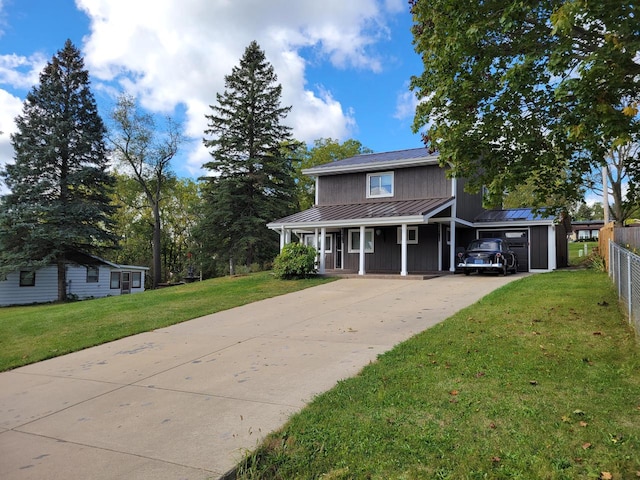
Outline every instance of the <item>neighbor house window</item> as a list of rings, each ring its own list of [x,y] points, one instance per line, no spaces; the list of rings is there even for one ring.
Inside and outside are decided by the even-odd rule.
[[[366,198],[392,197],[394,194],[394,176],[393,172],[384,172],[386,173],[367,174],[367,187]]]
[[[35,271],[20,271],[19,286],[22,287],[35,286]]]
[[[418,227],[416,226],[414,227],[407,227],[407,244],[418,244]],[[397,243],[400,244],[402,243],[402,228],[398,226],[397,231]]]
[[[310,246],[319,250],[320,245],[315,246],[315,235],[309,234],[303,236],[303,240],[305,245]],[[332,253],[332,235],[328,234],[325,237],[325,253]],[[318,242],[320,242],[320,237],[318,237]]]
[[[141,288],[141,272],[132,272],[131,279],[132,285],[131,283],[132,288]]]
[[[88,266],[87,269],[86,279],[86,283],[97,283],[99,280],[99,267],[95,266]]]
[[[348,253],[359,253],[360,249],[360,229],[354,229],[349,231]],[[365,229],[365,253],[374,253],[374,229]]]
[[[110,279],[110,288],[113,289],[119,289],[121,280],[120,272],[111,272]]]

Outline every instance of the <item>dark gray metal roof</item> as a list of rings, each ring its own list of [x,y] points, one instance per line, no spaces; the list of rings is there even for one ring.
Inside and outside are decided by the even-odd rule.
[[[271,226],[284,224],[288,225],[333,222],[331,221],[341,222],[360,219],[379,219],[397,217],[426,216],[454,200],[450,198],[430,198],[414,200],[377,202],[341,205],[328,205],[316,206],[272,222]]]
[[[494,210],[483,211],[476,217],[475,222],[509,222],[532,221],[549,220],[553,218],[540,213],[535,213],[529,208],[520,208],[516,209]]]
[[[376,153],[359,155],[341,160],[320,165],[305,170],[304,173],[313,174],[322,174],[328,171],[343,170],[352,170],[360,167],[368,169],[385,167],[388,165],[396,165],[399,163],[425,162],[436,163],[438,158],[438,153],[430,153],[428,149],[422,148],[409,149],[389,152]]]

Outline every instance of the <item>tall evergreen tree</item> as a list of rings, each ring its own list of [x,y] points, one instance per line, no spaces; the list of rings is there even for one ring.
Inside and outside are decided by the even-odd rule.
[[[204,143],[210,150],[213,159],[203,166],[212,172],[204,189],[204,217],[200,229],[202,237],[219,260],[228,261],[232,272],[234,264],[264,263],[274,258],[278,248],[277,235],[267,229],[266,223],[291,213],[295,206],[295,188],[291,155],[287,153],[295,149],[297,142],[292,141],[291,128],[281,123],[292,108],[280,106],[282,88],[272,66],[254,40],[246,49],[238,67],[234,67],[230,75],[225,76],[225,92],[217,95],[217,105],[211,105],[212,114],[206,116],[209,122]]]
[[[16,118],[17,130],[11,137],[15,155],[15,163],[7,165],[0,175],[11,192],[3,197],[0,212],[0,272],[5,274],[25,267],[36,268],[51,264],[58,265],[58,296],[61,301],[66,299],[66,265],[78,251],[86,253],[99,253],[102,249],[115,246],[116,238],[110,231],[113,208],[108,197],[114,179],[107,171],[107,160],[104,140],[105,129],[89,86],[88,72],[78,49],[68,40],[65,45],[46,66],[40,76],[38,85],[33,88],[26,97],[21,115]]]

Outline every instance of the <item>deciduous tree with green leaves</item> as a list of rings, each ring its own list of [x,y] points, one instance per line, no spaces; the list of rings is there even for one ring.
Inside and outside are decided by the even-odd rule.
[[[152,276],[154,289],[162,280],[161,244],[162,230],[161,205],[165,196],[166,185],[175,180],[170,163],[177,153],[182,140],[180,126],[170,118],[165,119],[166,130],[162,132],[158,131],[154,118],[149,114],[142,111],[133,97],[124,95],[119,98],[111,117],[113,123],[109,136],[115,157],[124,164],[141,191],[152,214],[153,222],[152,238],[153,260]]]
[[[606,163],[606,155],[611,149],[637,140],[640,67],[638,60],[640,41],[637,5],[631,1],[543,0],[519,2],[496,0],[467,3],[454,0],[411,0],[415,49],[423,57],[424,73],[412,79],[412,88],[421,100],[416,110],[414,130],[423,130],[427,145],[440,152],[442,162],[452,166],[452,175],[468,178],[470,188],[477,191],[485,185],[492,203],[497,203],[505,193],[526,182],[536,184],[535,195],[540,204],[553,197],[571,200],[581,198],[585,175]]]
[[[294,162],[296,178],[296,184],[298,191],[298,201],[300,209],[307,209],[313,206],[315,198],[315,183],[313,179],[303,174],[302,170],[324,164],[358,155],[374,152],[370,149],[365,147],[358,141],[353,139],[349,139],[341,143],[338,140],[330,138],[322,138],[314,141],[313,147],[304,149],[300,154],[300,158]]]
[[[96,103],[90,88],[89,77],[79,50],[68,40],[60,51],[49,61],[40,75],[38,84],[27,94],[21,115],[16,118],[17,131],[10,136],[15,153],[15,163],[6,165],[0,175],[10,192],[2,198],[0,210],[0,274],[26,268],[35,269],[55,263],[58,268],[58,298],[62,301],[66,299],[66,264],[79,253],[98,254],[115,246],[116,238],[112,231],[111,215],[115,212],[109,196],[114,180],[107,170],[108,162],[105,144],[105,127],[98,113]]]
[[[291,213],[295,208],[295,189],[292,160],[286,151],[295,151],[299,144],[292,139],[291,128],[282,123],[292,107],[281,107],[282,88],[273,69],[257,42],[253,41],[246,49],[239,65],[233,68],[230,75],[225,76],[225,92],[217,94],[217,104],[211,106],[212,113],[206,116],[208,123],[204,145],[210,149],[212,160],[204,165],[212,174],[205,178],[203,219],[199,227],[202,244],[218,259],[229,263],[231,272],[234,264],[264,263],[272,260],[278,252],[278,236],[266,227],[266,223]]]

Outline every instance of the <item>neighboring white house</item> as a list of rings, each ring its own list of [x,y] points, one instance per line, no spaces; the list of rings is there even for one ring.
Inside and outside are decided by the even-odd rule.
[[[94,256],[83,255],[84,261],[80,263],[69,263],[66,268],[67,288],[67,296],[80,299],[96,298],[126,294],[144,292],[146,267],[115,264]],[[0,281],[0,306],[17,305],[52,302],[58,300],[57,266],[53,265],[35,270],[26,268],[8,274],[5,280]]]

